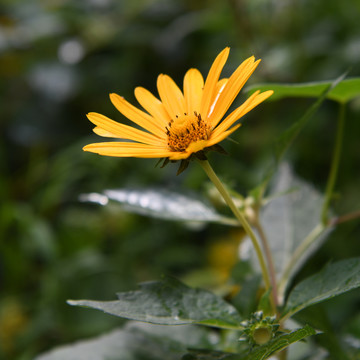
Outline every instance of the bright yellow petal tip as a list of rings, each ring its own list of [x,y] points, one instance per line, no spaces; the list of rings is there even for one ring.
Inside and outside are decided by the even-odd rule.
[[[98,136],[120,139],[122,141],[89,144],[82,149],[105,156],[151,158],[167,158],[171,160],[185,160],[222,141],[238,128],[241,124],[235,124],[239,119],[273,94],[272,90],[261,93],[258,91],[254,93],[240,106],[224,118],[224,116],[239,93],[260,62],[252,56],[242,62],[229,78],[220,79],[220,75],[229,55],[230,48],[226,47],[218,54],[211,67],[205,81],[200,72],[194,68],[187,71],[184,77],[183,89],[182,91],[168,75],[160,74],[157,80],[158,98],[146,89],[138,86],[135,90],[135,97],[144,110],[138,108],[129,103],[122,97],[114,93],[110,94],[110,99],[114,106],[126,117],[141,128],[125,125],[112,120],[103,115],[92,112],[86,115],[95,126],[94,131]]]

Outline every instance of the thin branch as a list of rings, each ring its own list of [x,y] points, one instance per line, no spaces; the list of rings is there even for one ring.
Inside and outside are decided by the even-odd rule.
[[[268,266],[270,278],[272,289],[272,295],[274,303],[277,308],[278,305],[278,296],[277,292],[276,273],[274,265],[273,259],[267,238],[262,226],[258,219],[254,225],[258,232],[264,251]]]
[[[329,224],[331,226],[335,226],[342,223],[356,219],[359,219],[360,217],[360,210],[358,210],[341,216],[330,219]]]
[[[245,217],[240,211],[234,203],[231,196],[215,173],[211,166],[207,160],[197,160],[203,169],[215,186],[239,222],[243,227],[245,231],[250,238],[252,242],[259,261],[265,285],[266,289],[269,289],[271,285],[269,274],[264,257],[262,251],[261,247],[251,227]],[[271,300],[272,304],[274,313],[276,312],[275,304]]]
[[[328,221],[328,213],[336,181],[339,167],[342,147],[344,130],[345,118],[345,104],[340,104],[338,119],[338,124],[336,132],[335,144],[331,167],[325,193],[325,197],[323,205],[321,218],[324,225],[326,225]]]

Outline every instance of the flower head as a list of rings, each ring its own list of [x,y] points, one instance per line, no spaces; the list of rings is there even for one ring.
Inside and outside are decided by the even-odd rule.
[[[250,57],[241,64],[229,78],[218,79],[229,55],[229,48],[225,48],[216,58],[211,67],[205,82],[200,72],[196,69],[191,69],[184,75],[183,92],[168,75],[160,74],[157,80],[157,87],[160,100],[147,90],[141,87],[135,88],[135,96],[139,103],[147,112],[141,110],[127,102],[124,98],[116,94],[110,94],[111,103],[126,117],[142,128],[140,129],[113,121],[105,116],[94,112],[87,114],[88,119],[96,125],[94,132],[101,136],[121,139],[122,141],[95,143],[84,146],[84,150],[108,156],[150,158],[165,158],[173,161],[186,159],[216,145],[227,137],[242,124],[235,124],[239,119],[271,95],[273,91],[255,92],[240,106],[224,118],[226,113],[236,97],[259,63],[254,57]]]

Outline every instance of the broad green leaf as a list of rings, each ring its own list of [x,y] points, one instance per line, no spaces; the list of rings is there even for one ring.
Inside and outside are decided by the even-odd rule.
[[[288,97],[319,97],[328,86],[332,84],[332,81],[319,81],[321,82],[316,82],[293,84],[282,84],[276,83],[260,84],[249,87],[245,90],[252,91],[258,90],[264,91],[269,90],[274,90],[274,94],[268,100],[273,101]],[[330,91],[326,96],[326,98],[342,103],[345,103],[355,98],[360,96],[360,77],[352,78],[344,80],[335,88]]]
[[[340,261],[326,266],[323,270],[299,283],[291,292],[288,298],[283,314],[286,318],[309,306],[331,298],[356,288],[360,286],[360,258],[353,258]]]
[[[264,360],[269,358],[269,357],[286,348],[290,345],[312,335],[316,335],[316,331],[310,326],[306,325],[304,328],[298,329],[287,334],[283,334],[271,340],[267,343],[261,346],[255,348],[249,353],[245,355],[239,354],[234,354],[217,351],[197,351],[195,350],[184,356],[182,360],[224,360],[222,359],[231,360]]]
[[[188,346],[206,348],[212,348],[218,341],[218,337],[214,332],[207,329],[189,325],[164,327],[159,325],[154,325],[128,322],[124,328],[115,330],[107,334],[94,338],[59,347],[36,357],[35,360],[140,360],[152,360],[157,359],[176,360],[180,359],[182,355],[186,354]]]
[[[316,334],[316,331],[310,326],[306,325],[304,328],[298,329],[288,334],[284,334],[277,337],[273,339],[267,343],[257,348],[248,355],[242,358],[239,358],[239,360],[264,360],[269,358],[269,357],[286,348],[290,345],[294,343]]]
[[[93,202],[105,206],[111,201],[121,204],[123,210],[130,212],[162,219],[167,220],[172,220],[198,222],[215,222],[230,225],[238,225],[237,221],[218,214],[214,208],[208,203],[201,199],[195,194],[184,194],[175,192],[165,189],[149,188],[151,189],[128,189],[105,190],[102,194],[96,193],[84,194],[79,197],[81,201]]]
[[[280,302],[282,302],[286,287],[289,282],[304,263],[321,244],[331,230],[320,228],[317,236],[309,243],[305,242],[309,234],[317,230],[321,215],[323,201],[323,197],[314,187],[295,176],[292,170],[288,164],[283,163],[274,179],[274,183],[271,189],[270,194],[286,193],[291,188],[290,192],[282,196],[273,198],[264,208],[260,214],[260,220],[267,238],[272,253],[279,286],[279,290]],[[256,267],[257,265],[254,252],[250,246],[251,259]]]
[[[118,299],[114,301],[68,300],[69,305],[82,306],[100,310],[109,314],[129,319],[156,324],[169,325],[178,325],[195,323],[215,327],[233,329],[237,329],[241,328],[240,323],[242,320],[236,309],[221,298],[208,291],[199,289],[194,289],[187,286],[174,278],[167,277],[161,281],[147,282],[140,285],[140,290],[121,293],[117,293]]]

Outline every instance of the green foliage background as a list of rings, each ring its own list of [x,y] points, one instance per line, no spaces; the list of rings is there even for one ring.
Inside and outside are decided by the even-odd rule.
[[[140,85],[154,91],[158,73],[168,73],[179,85],[187,68],[196,67],[205,75],[218,52],[228,45],[232,50],[225,72],[229,73],[250,54],[262,59],[262,64],[248,83],[283,82],[292,83],[333,79],[351,67],[350,76],[360,76],[360,30],[358,23],[360,5],[357,0],[340,1],[200,0],[117,0],[37,0],[4,0],[0,6],[0,192],[0,357],[29,360],[36,354],[57,345],[100,333],[119,324],[121,320],[99,313],[71,307],[64,302],[69,298],[112,299],[115,292],[130,290],[138,282],[159,278],[163,274],[185,277],[210,266],[220,277],[224,269],[220,265],[233,230],[215,225],[193,228],[180,223],[165,222],[125,213],[115,206],[104,208],[79,202],[79,194],[129,186],[159,186],[205,192],[206,178],[195,163],[183,174],[176,178],[176,164],[154,169],[156,160],[106,158],[82,152],[82,146],[97,139],[91,132],[92,126],[84,114],[94,110],[120,121],[127,122],[111,105],[107,94],[115,91],[134,103],[133,89]],[[267,102],[246,116],[243,127],[232,136],[237,143],[229,141],[222,143],[231,156],[212,155],[211,160],[218,173],[239,191],[245,193],[260,181],[272,157],[270,149],[275,138],[303,114],[311,103],[311,99],[283,99],[277,102]],[[337,105],[327,100],[286,155],[297,173],[323,192],[328,174],[336,125]],[[355,99],[347,107],[344,148],[333,212],[341,214],[358,209],[360,194],[359,99]],[[313,320],[315,326],[326,327],[331,336],[345,329],[360,337],[359,292],[330,301],[317,312],[317,317],[305,312],[299,315]],[[340,259],[360,254],[360,221],[352,221],[337,228],[324,247],[311,260],[298,277],[310,274],[332,259]],[[244,93],[234,105],[246,98]]]

